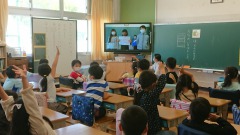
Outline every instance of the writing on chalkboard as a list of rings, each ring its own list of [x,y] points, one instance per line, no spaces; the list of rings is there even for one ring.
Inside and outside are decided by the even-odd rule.
[[[187,48],[186,46],[186,53],[187,51],[186,55],[186,59],[189,60],[190,46],[191,32],[192,31],[188,30],[187,35],[187,46],[186,44]]]
[[[185,46],[186,34],[184,33],[179,33],[177,36],[177,47],[180,47],[185,48]]]

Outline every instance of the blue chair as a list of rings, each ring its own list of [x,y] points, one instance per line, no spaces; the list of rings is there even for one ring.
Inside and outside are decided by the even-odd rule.
[[[202,131],[197,130],[184,125],[185,124],[179,124],[178,127],[178,135],[211,135],[207,133],[206,133]]]
[[[232,111],[233,115],[234,124],[240,125],[240,109],[238,108],[239,107],[234,104],[232,107]]]
[[[233,102],[229,103],[228,108],[229,106],[228,110],[231,111],[232,105],[235,104],[238,106],[239,106],[240,95],[240,91],[239,90],[235,91],[224,90],[220,90],[211,88],[209,88],[209,96],[215,98],[225,99],[230,100]]]

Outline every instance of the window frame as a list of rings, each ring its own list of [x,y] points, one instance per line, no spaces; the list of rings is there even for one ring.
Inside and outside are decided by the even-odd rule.
[[[9,15],[20,15],[34,17],[54,18],[63,19],[68,18],[66,19],[73,20],[87,20],[89,23],[89,19],[91,15],[89,9],[91,9],[90,4],[91,6],[91,0],[88,0],[87,3],[87,13],[83,13],[75,12],[64,11],[64,0],[59,0],[59,9],[61,10],[53,10],[43,9],[33,8],[32,0],[29,0],[30,8],[21,7],[13,6],[9,6]],[[91,53],[89,41],[90,37],[89,30],[89,25],[88,23],[87,34],[87,52],[78,52],[77,50],[77,53],[84,53],[86,54]]]

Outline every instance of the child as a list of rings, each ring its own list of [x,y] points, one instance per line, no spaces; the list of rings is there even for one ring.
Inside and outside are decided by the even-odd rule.
[[[129,46],[131,42],[130,37],[129,39],[129,41],[125,44],[121,44],[121,50],[129,50]],[[128,31],[125,29],[123,29],[122,32],[122,36],[125,37],[129,37],[128,34]],[[121,39],[118,40],[121,42]]]
[[[95,116],[96,119],[100,118],[106,115],[106,111],[104,107],[102,107],[102,103],[103,99],[105,99],[109,97],[108,93],[106,91],[110,90],[109,89],[108,83],[105,81],[101,79],[102,75],[103,75],[103,71],[101,67],[96,65],[89,67],[90,80],[87,83],[87,89],[86,96],[94,98]]]
[[[74,83],[78,86],[76,87],[81,87],[83,82],[86,80],[85,76],[80,73],[81,65],[81,61],[80,61],[76,59],[77,60],[73,60],[71,64],[73,70],[69,76],[69,78],[74,79]]]
[[[47,102],[48,100],[48,108],[49,108],[56,111],[66,114],[68,109],[67,108],[67,107],[59,103],[56,103],[56,94],[57,90],[55,86],[54,79],[56,72],[56,70],[60,53],[58,47],[57,48],[57,52],[51,68],[47,63],[43,63],[39,65],[38,70],[39,75],[43,77],[40,81],[39,84],[40,84],[40,88],[39,86],[41,92],[46,92],[48,97]]]
[[[169,84],[176,84],[178,80],[178,76],[175,71],[176,63],[176,59],[172,57],[169,57],[166,62],[166,66],[168,71],[166,75],[166,80],[167,78],[166,83]]]
[[[10,134],[13,135],[28,135],[32,134],[32,135],[36,134],[41,135],[54,135],[56,134],[49,124],[43,118],[40,111],[39,110],[37,102],[32,89],[32,86],[29,85],[27,78],[27,71],[25,65],[23,69],[23,70],[15,66],[14,65],[15,70],[14,68],[15,74],[16,74],[21,77],[23,88],[21,91],[22,99],[18,100],[15,103],[12,96],[8,96],[5,92],[1,86],[0,85],[0,90],[1,104],[5,112],[7,120],[10,121],[11,125]]]
[[[96,65],[96,66],[100,66],[98,62],[94,61],[90,63],[90,67]],[[105,80],[106,76],[109,72],[106,73],[104,70],[102,77],[100,78],[103,80]]]
[[[195,81],[193,75],[189,72],[185,71],[182,67],[182,69],[180,69],[180,74],[181,74],[179,78],[178,77],[178,81],[176,87],[176,91],[175,95],[177,100],[181,100],[186,102],[190,102],[196,98],[197,98],[199,88],[197,83]]]
[[[134,78],[134,77],[138,71],[137,68],[137,62],[133,62],[131,68],[132,72],[128,73],[129,72],[124,73],[120,78],[120,80],[123,80],[125,78]]]
[[[139,79],[137,78],[139,78],[141,73],[143,72],[141,71],[148,70],[150,66],[150,65],[149,61],[145,59],[143,59],[139,61],[138,60],[137,67],[138,72],[136,73],[135,78]]]
[[[133,48],[133,50],[137,50],[137,35],[134,35],[132,44]]]
[[[4,83],[3,88],[6,90],[13,90],[14,92],[18,92],[22,87],[21,77],[20,79],[19,76],[16,74],[15,73],[13,70],[14,68],[13,66],[9,66],[6,70],[6,73],[7,77]],[[30,77],[32,73],[28,72],[27,73],[27,77]]]
[[[159,75],[158,70],[158,66],[161,61],[161,55],[159,54],[155,54],[153,59],[154,63],[151,67],[150,65],[150,69],[154,70],[154,73],[157,75]]]
[[[110,35],[108,42],[109,43],[113,45],[113,49],[118,49],[118,44],[119,40],[117,36],[117,33],[115,29],[112,29]]]
[[[240,90],[240,77],[238,71],[239,70],[235,67],[228,67],[224,70],[225,76],[224,82],[219,82],[218,85],[219,88],[225,90]]]
[[[157,133],[160,130],[161,126],[161,119],[160,119],[157,107],[160,103],[159,96],[162,91],[164,88],[166,83],[165,68],[163,64],[161,62],[159,65],[159,71],[161,74],[158,80],[157,81],[157,76],[151,71],[143,71],[140,76],[139,80],[139,84],[140,84],[142,89],[138,90],[135,89],[134,99],[134,103],[135,105],[139,105],[141,107],[147,112],[148,118],[148,135],[153,135]]]
[[[149,37],[146,33],[146,28],[143,24],[141,27],[140,25],[140,34],[137,35],[137,49],[140,50],[145,50],[149,48]]]
[[[146,112],[140,107],[135,105],[134,105],[125,109],[122,113],[120,121],[121,121],[119,125],[118,126],[120,130],[120,131],[124,132],[125,135],[140,135],[147,134],[148,129],[147,126],[148,117]]]
[[[209,102],[207,99],[200,97],[193,100],[190,105],[190,116],[182,122],[185,125],[191,128],[198,130],[214,135],[236,135],[237,133],[237,132],[234,128],[229,122],[214,114],[212,114],[210,113],[211,107]],[[208,120],[210,120],[211,122],[215,122],[218,124],[209,124],[203,121]]]

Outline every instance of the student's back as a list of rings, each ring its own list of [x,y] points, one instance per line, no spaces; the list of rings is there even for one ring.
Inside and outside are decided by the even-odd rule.
[[[166,74],[166,83],[169,84],[176,84],[178,80],[178,76],[176,72],[175,71],[176,63],[176,59],[172,57],[169,57],[166,62],[166,66],[168,71]]]

